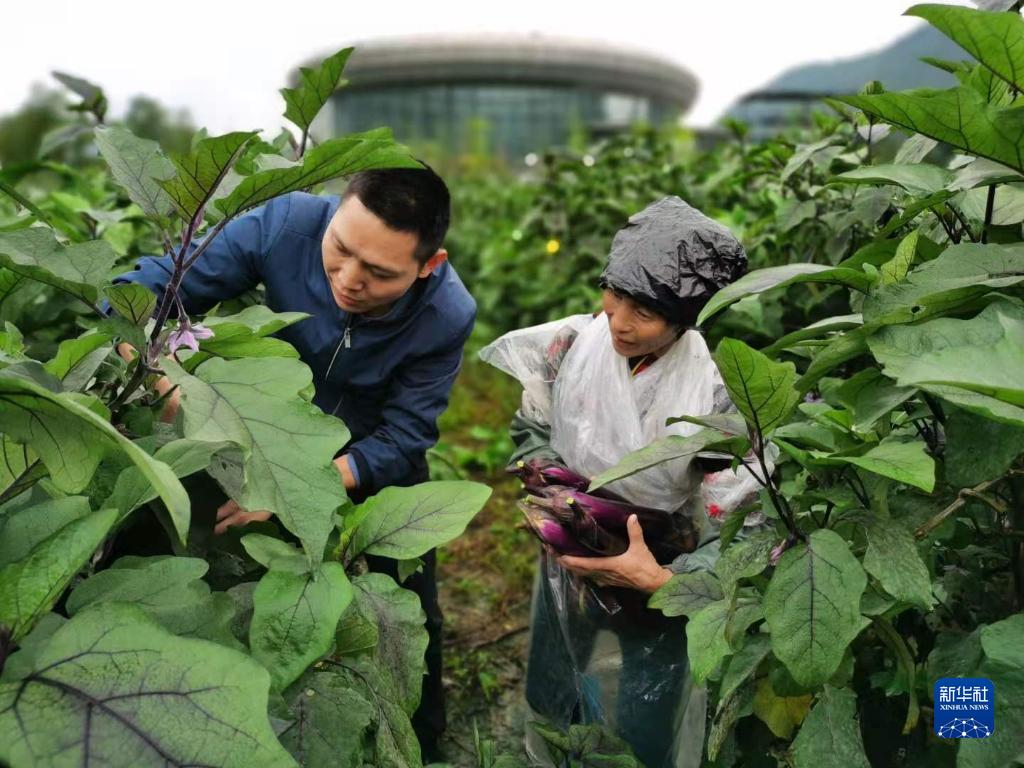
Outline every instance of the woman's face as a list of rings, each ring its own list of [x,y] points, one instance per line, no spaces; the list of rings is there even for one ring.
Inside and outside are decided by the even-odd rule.
[[[637,357],[652,353],[663,354],[676,340],[678,333],[677,327],[669,323],[664,317],[636,302],[627,296],[606,287],[603,292],[603,309],[608,319],[614,350],[623,357]]]

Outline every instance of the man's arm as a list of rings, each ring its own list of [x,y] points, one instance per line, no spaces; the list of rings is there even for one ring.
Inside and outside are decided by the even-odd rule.
[[[263,261],[284,229],[283,225],[291,205],[290,198],[286,196],[274,200],[230,222],[210,244],[186,274],[178,292],[186,311],[190,313],[204,313],[217,303],[237,296],[261,282]],[[168,255],[160,257],[142,257],[137,263],[134,271],[118,276],[114,282],[135,282],[146,286],[161,299],[173,272],[173,259]],[[203,239],[188,246],[187,255],[191,255]]]
[[[354,463],[360,487],[380,489],[400,482],[414,470],[416,459],[436,444],[438,437],[437,419],[447,406],[451,388],[460,368],[463,346],[472,329],[472,319],[448,347],[410,362],[400,369],[381,413],[381,424],[372,434],[350,445],[346,452],[350,463]]]

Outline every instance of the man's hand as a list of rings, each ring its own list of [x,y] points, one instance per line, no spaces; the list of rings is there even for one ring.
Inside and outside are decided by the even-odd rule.
[[[346,491],[353,490],[357,485],[351,469],[349,456],[345,454],[334,460],[334,464],[341,476]]]
[[[629,547],[625,553],[614,557],[598,558],[563,556],[558,558],[558,562],[568,570],[591,579],[601,585],[625,587],[652,594],[672,578],[672,571],[658,564],[654,556],[644,541],[642,528],[635,514],[631,515],[627,522],[627,529],[629,537]]]
[[[167,377],[163,376],[155,381],[154,388],[161,397],[173,389],[169,396],[164,400],[164,406],[159,419],[165,423],[173,423],[180,406],[180,388],[176,388]],[[117,350],[119,354],[125,361],[130,362],[138,355],[137,351],[127,343],[123,342],[118,345]]]
[[[231,526],[243,526],[254,521],[260,522],[268,520],[272,515],[267,511],[260,511],[250,512],[244,509],[233,500],[229,500],[218,508],[216,518],[218,522],[214,529],[214,534],[222,534]]]

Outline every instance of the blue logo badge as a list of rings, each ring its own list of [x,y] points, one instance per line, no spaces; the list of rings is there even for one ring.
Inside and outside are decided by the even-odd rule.
[[[994,703],[995,695],[993,681],[983,678],[943,678],[936,682],[934,688],[934,728],[936,735],[945,738],[988,738],[995,730],[994,715]]]

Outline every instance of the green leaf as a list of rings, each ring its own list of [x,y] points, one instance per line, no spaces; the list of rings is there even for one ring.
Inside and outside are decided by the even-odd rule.
[[[283,194],[308,188],[320,183],[365,170],[394,167],[417,168],[422,166],[410,156],[405,148],[394,143],[388,130],[378,130],[325,141],[307,152],[299,166],[264,170],[245,177],[229,195],[216,201],[215,205],[224,217],[233,216]]]
[[[917,386],[980,415],[1009,423],[1024,424],[1024,307],[1004,298],[993,302],[975,317],[969,319],[939,318],[923,324],[884,328],[868,342],[876,358],[882,364],[884,373],[902,386]]]
[[[99,287],[106,283],[117,256],[107,243],[101,240],[95,240],[66,247],[57,242],[51,230],[40,228],[30,228],[8,232],[0,232],[0,265],[21,276],[47,284],[84,302],[91,307],[95,307],[99,296]]]
[[[17,443],[5,435],[0,435],[0,490],[6,498],[13,498],[37,482],[41,477],[45,476],[47,471],[45,467],[31,451],[25,445]]]
[[[865,166],[843,173],[831,179],[831,183],[843,183],[899,186],[911,194],[922,196],[932,195],[946,189],[954,181],[954,173],[944,168],[926,163],[901,164]]]
[[[676,574],[662,587],[655,592],[648,601],[648,608],[661,611],[667,616],[691,616],[712,603],[723,600],[724,594],[718,580],[713,574],[703,571]]]
[[[570,725],[564,734],[560,729],[532,721],[529,726],[534,729],[557,755],[556,764],[584,768],[642,768],[641,764],[633,754],[628,744],[603,724]]]
[[[935,603],[931,587],[931,576],[918,551],[914,536],[900,521],[871,515],[863,515],[860,520],[864,526],[869,546],[864,556],[863,565],[866,571],[877,579],[887,593],[901,601],[918,607],[926,612],[931,610]]]
[[[61,381],[66,390],[82,390],[88,384],[110,351],[108,345],[112,337],[106,333],[91,332],[74,339],[67,339],[61,342],[55,356],[43,366],[47,372]]]
[[[723,710],[727,700],[738,692],[740,687],[754,675],[761,663],[768,655],[770,651],[770,637],[765,634],[757,634],[747,639],[743,647],[730,658],[725,668],[719,692],[718,713]]]
[[[297,360],[274,358],[226,361],[215,358],[203,364],[192,377],[170,360],[163,363],[172,381],[182,387],[185,436],[198,441],[235,443],[244,456],[244,482],[237,502],[246,509],[271,511],[301,541],[312,566],[320,561],[333,523],[333,513],[347,498],[332,458],[348,440],[350,434],[343,424],[298,396],[310,384],[313,378],[308,368]]]
[[[714,357],[732,400],[751,426],[764,436],[783,423],[801,398],[795,388],[796,375],[794,366],[790,363],[777,363],[740,341],[726,338],[720,343]]]
[[[301,81],[297,88],[283,88],[279,91],[286,101],[285,117],[293,122],[304,132],[308,130],[316,116],[330,97],[338,87],[346,62],[354,49],[350,47],[341,50],[322,61],[319,67],[313,68],[301,67],[299,72]]]
[[[982,10],[935,4],[922,4],[911,7],[905,14],[923,18],[969,53],[972,57],[1016,89],[1024,91],[1024,22],[1018,13],[996,13]]]
[[[0,506],[0,568],[28,557],[33,548],[67,525],[92,513],[88,500],[85,496],[71,496],[54,499],[36,498],[37,494],[27,494]]]
[[[795,768],[872,768],[865,753],[857,712],[857,703],[855,693],[847,688],[836,688],[826,685],[819,695],[815,704],[792,744],[792,753]]]
[[[152,455],[154,460],[167,465],[175,477],[181,478],[206,469],[210,464],[212,456],[218,451],[227,447],[228,443],[209,443],[180,438],[162,446]],[[151,481],[136,467],[128,467],[118,476],[108,502],[119,509],[123,517],[140,506],[156,498],[158,493]]]
[[[111,424],[66,394],[56,394],[12,366],[0,372],[0,431],[15,440],[26,444],[39,456],[57,487],[68,493],[74,493],[85,488],[103,454],[103,449],[120,451],[130,459],[159,493],[166,505],[180,538],[184,541],[188,529],[190,510],[188,495],[169,467],[151,457],[140,448],[120,434]]]
[[[483,484],[464,481],[435,481],[408,487],[388,487],[361,503],[359,509],[367,510],[366,515],[354,532],[349,551],[351,558],[364,553],[399,559],[409,559],[422,556],[428,551],[457,537],[490,497],[491,489]]]
[[[627,455],[618,464],[595,476],[588,487],[592,491],[639,472],[669,461],[690,458],[709,448],[742,448],[739,453],[746,453],[747,442],[745,437],[739,437],[714,429],[706,428],[692,435],[685,436],[673,435],[655,440],[647,446]],[[674,421],[690,420],[681,418]]]
[[[372,657],[376,666],[392,678],[396,700],[411,717],[420,703],[425,665],[425,654],[429,639],[425,627],[425,616],[418,596],[412,591],[399,587],[392,578],[384,574],[368,573],[355,579],[353,583],[356,603],[364,616],[371,617],[376,627],[376,642]]]
[[[707,678],[732,651],[724,633],[729,619],[731,609],[729,600],[720,600],[709,604],[691,616],[686,624],[687,652],[693,677],[699,683],[704,682]]]
[[[946,445],[943,456],[946,480],[955,488],[968,488],[1004,474],[1015,459],[1024,454],[1024,425],[1018,426],[997,422],[959,408],[947,406],[944,426]]]
[[[135,607],[122,604],[104,604],[85,612],[60,627],[35,654],[32,666],[16,679],[6,678],[0,689],[0,761],[14,765],[105,765],[122,768],[202,763],[227,768],[281,768],[294,764],[276,740],[267,717],[269,674],[244,654],[204,641],[173,636]]]
[[[82,102],[71,108],[76,111],[83,111],[96,112],[101,121],[105,113],[107,101],[102,88],[82,78],[57,71],[52,71],[52,76],[82,99]]]
[[[192,222],[201,214],[228,172],[237,161],[247,144],[259,132],[250,131],[229,133],[220,136],[203,138],[185,155],[172,157],[172,162],[176,170],[176,176],[158,182],[170,198],[179,215],[187,222]]]
[[[120,315],[136,326],[144,327],[149,320],[156,306],[157,298],[149,289],[138,283],[128,283],[116,284],[105,288],[104,292],[112,308]]]
[[[914,91],[840,97],[843,101],[882,121],[919,133],[948,144],[969,154],[987,158],[1020,172],[1024,172],[1024,160],[1018,150],[1024,137],[1024,107],[1001,108],[990,104],[974,89],[962,86],[947,90],[935,90],[923,89]]]
[[[252,305],[238,313],[226,316],[207,316],[204,320],[204,325],[221,333],[221,326],[229,325],[241,325],[250,330],[255,336],[262,337],[268,336],[310,317],[306,312],[275,312],[264,305]]]
[[[174,178],[174,165],[163,155],[157,142],[135,136],[127,128],[102,126],[95,129],[96,143],[114,178],[128,193],[131,200],[138,205],[147,216],[158,221],[167,217],[172,209],[171,199],[162,188],[160,183]]]
[[[765,354],[771,357],[776,355],[781,351],[810,340],[816,340],[835,332],[857,328],[863,324],[863,319],[860,313],[826,318],[811,324],[804,328],[785,335],[778,339],[770,345],[762,349]]]
[[[310,669],[285,693],[293,721],[279,736],[280,741],[301,766],[312,768],[331,766],[338,768],[361,768],[364,763],[364,742],[378,709],[350,684],[350,680],[339,674],[330,665],[320,669]]]
[[[776,657],[783,662],[796,681],[807,688],[820,685],[827,681],[837,669],[848,646],[865,625],[859,613],[860,598],[868,581],[864,571],[844,540],[832,530],[820,529],[810,534],[807,541],[798,543],[782,555],[765,594],[763,606],[772,639],[772,649]]]
[[[864,325],[860,327],[838,335],[816,354],[803,374],[797,381],[795,386],[800,393],[808,392],[821,378],[840,365],[868,352],[867,339],[877,330],[875,325]]]
[[[746,297],[759,294],[771,289],[786,287],[794,284],[807,282],[832,283],[847,286],[862,292],[867,290],[871,284],[870,279],[862,270],[807,263],[795,263],[752,271],[717,292],[702,310],[697,321],[698,325],[732,304]]]
[[[241,539],[241,543],[247,554],[267,569],[275,571],[285,571],[297,574],[309,574],[309,563],[303,552],[291,544],[275,537],[257,533],[244,535]]]
[[[104,539],[116,520],[116,510],[106,509],[74,519],[31,548],[29,553],[0,569],[0,626],[6,626],[15,642],[32,628],[37,619],[51,609],[77,572],[84,566]]]
[[[353,596],[353,589],[340,563],[327,562],[322,564],[316,574],[298,574],[286,571],[268,571],[260,581],[254,594],[254,611],[249,636],[252,653],[271,673],[273,691],[281,691],[301,675],[306,668],[329,651],[338,621]]]
[[[811,453],[817,458],[854,465],[869,472],[920,488],[928,492],[934,490],[935,480],[935,461],[927,454],[925,444],[917,440],[905,440],[897,438],[887,438],[877,445],[858,455]]]
[[[773,531],[764,531],[734,542],[721,556],[715,566],[715,571],[721,581],[721,588],[726,596],[732,597],[738,583],[741,579],[759,575],[769,566],[769,556],[772,549],[778,542],[778,535]]]
[[[915,231],[906,236],[900,243],[892,260],[882,265],[880,269],[881,278],[880,285],[890,285],[902,281],[907,275],[916,257],[919,238],[919,232]]]
[[[224,593],[213,593],[202,579],[209,567],[204,560],[185,557],[157,556],[153,557],[123,557],[113,563],[111,567],[95,574],[79,584],[68,598],[66,610],[71,617],[96,604],[117,602],[135,605],[169,631],[177,635],[209,640],[240,650],[245,649],[232,635],[230,625],[235,613],[234,601]]]
[[[915,389],[911,387],[899,387],[880,373],[877,368],[870,368],[858,373],[846,381],[834,391],[837,401],[849,410],[853,416],[853,430],[860,432],[866,432],[879,420],[914,395]]]

